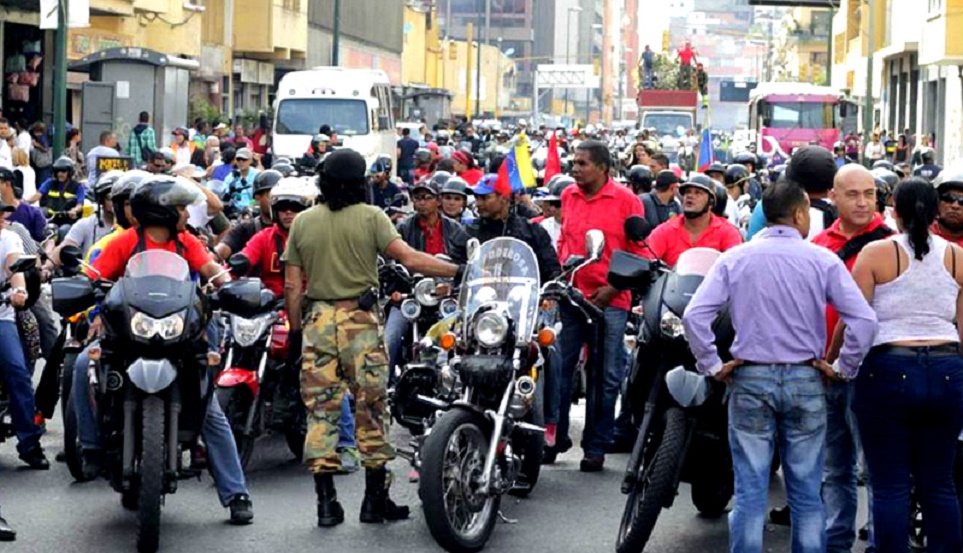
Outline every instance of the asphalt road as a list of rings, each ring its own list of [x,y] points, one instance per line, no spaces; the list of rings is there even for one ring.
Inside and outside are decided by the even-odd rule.
[[[428,531],[418,502],[416,484],[407,483],[408,464],[400,458],[391,465],[398,477],[391,494],[397,502],[413,506],[412,519],[379,527],[359,524],[357,517],[364,488],[363,473],[337,477],[338,494],[347,514],[345,523],[333,529],[317,528],[312,477],[290,456],[281,437],[272,436],[261,439],[247,473],[255,510],[255,523],[244,528],[227,525],[227,511],[220,508],[210,477],[206,473],[201,481],[181,481],[177,494],[168,497],[162,513],[161,547],[163,551],[218,553],[323,551],[380,553],[397,552],[441,552]],[[103,481],[74,484],[64,464],[55,463],[49,472],[23,471],[12,442],[0,445],[0,502],[5,516],[18,532],[18,542],[0,545],[0,551],[53,553],[128,552],[136,550],[136,515],[122,509],[119,496]],[[618,489],[626,455],[609,455],[603,473],[585,474],[578,472],[579,452],[569,451],[555,466],[544,467],[538,486],[529,499],[504,498],[502,513],[514,523],[498,523],[486,551],[512,551],[564,553],[612,552],[624,501]],[[727,550],[727,521],[700,517],[689,501],[689,488],[683,483],[675,506],[662,514],[646,552],[661,553],[722,552]],[[766,551],[789,552],[789,529],[768,526],[765,539]],[[61,447],[62,434],[58,417],[49,423],[44,442],[50,460]],[[782,504],[781,483],[773,483],[770,502]],[[396,429],[395,441],[405,440],[403,429]],[[576,432],[581,429],[581,420],[575,420]]]

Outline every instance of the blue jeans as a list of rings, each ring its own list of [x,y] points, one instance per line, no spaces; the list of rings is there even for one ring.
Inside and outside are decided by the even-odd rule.
[[[582,441],[582,448],[586,456],[603,456],[613,443],[613,434],[616,402],[625,376],[625,351],[623,339],[629,312],[610,307],[604,310],[605,327],[602,348],[602,382],[601,405],[597,405],[596,395],[590,389],[587,393],[587,412],[596,414],[587,418]],[[573,392],[572,385],[575,371],[584,343],[594,330],[574,309],[563,305],[561,309],[562,327],[559,340],[561,350],[562,364],[559,400],[560,404],[557,433],[560,448],[569,440],[569,414]]]
[[[34,422],[36,409],[33,389],[16,325],[13,321],[0,321],[0,374],[10,398],[10,413],[18,440],[17,449],[20,454],[25,454],[40,446],[40,438],[44,430]]]
[[[339,438],[337,448],[356,448],[354,409],[353,405],[354,399],[350,394],[346,392],[343,399],[341,416],[339,424]]]
[[[826,438],[826,397],[821,374],[812,367],[803,365],[744,365],[734,371],[728,408],[729,418],[729,437],[735,475],[735,492],[734,507],[729,517],[730,553],[761,553],[772,457],[777,443],[780,451],[792,521],[792,553],[823,553],[825,549],[825,514],[820,494]]]
[[[389,312],[384,327],[384,333],[389,364],[389,386],[394,384],[397,380],[396,367],[401,363],[403,339],[405,332],[409,330],[409,322],[402,314],[400,308],[394,306],[389,308]]]
[[[207,447],[207,455],[210,468],[222,505],[226,506],[235,495],[248,493],[232,430],[219,404],[215,399],[210,399],[208,406],[208,411],[201,429],[201,434]],[[89,363],[89,357],[86,349],[78,356],[75,366],[71,397],[73,398],[78,421],[78,434],[83,449],[100,449],[102,445],[99,432],[99,425],[91,403],[87,371]]]
[[[908,549],[908,528],[911,480],[919,495],[930,553],[959,553],[963,545],[961,534],[961,514],[953,478],[953,469],[959,435],[963,426],[963,363],[959,356],[932,356],[925,350],[912,354],[886,353],[874,348],[865,359],[856,381],[853,405],[873,486],[873,507],[877,553],[905,553]]]

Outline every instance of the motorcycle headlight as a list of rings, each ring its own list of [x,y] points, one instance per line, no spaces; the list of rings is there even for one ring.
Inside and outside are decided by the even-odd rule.
[[[487,312],[478,317],[475,324],[475,336],[482,345],[486,347],[495,347],[503,343],[506,337],[508,330],[508,320],[502,315],[495,312]]]
[[[661,318],[660,324],[662,333],[669,338],[674,339],[685,335],[684,327],[681,318],[672,312],[670,311],[666,311]]]
[[[435,295],[436,285],[434,279],[421,279],[414,287],[413,296],[421,306],[430,307],[438,306],[440,299]]]
[[[441,301],[439,310],[442,317],[447,318],[458,310],[458,302],[451,298],[447,298]]]
[[[136,312],[131,319],[130,325],[132,334],[143,339],[151,339],[158,335],[165,340],[171,340],[177,338],[183,333],[184,327],[184,318],[182,314],[174,314],[160,319],[156,319],[141,312]]]
[[[405,299],[400,306],[401,312],[404,318],[408,320],[413,320],[419,317],[421,312],[421,306],[418,301],[410,299]]]
[[[251,319],[247,319],[236,316],[231,317],[232,334],[238,345],[242,347],[248,347],[254,344],[263,334],[272,320],[272,316],[268,314]]]

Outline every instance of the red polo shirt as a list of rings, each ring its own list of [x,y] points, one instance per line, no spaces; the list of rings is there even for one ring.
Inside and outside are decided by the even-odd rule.
[[[868,226],[858,233],[852,236],[847,236],[840,231],[841,219],[837,219],[832,225],[813,238],[812,242],[817,245],[825,247],[835,253],[839,252],[847,242],[856,237],[873,231],[885,225],[884,218],[877,212]],[[839,313],[831,306],[827,304],[827,338],[830,342],[839,320]],[[854,255],[844,262],[850,274],[859,255]]]
[[[691,241],[690,234],[685,228],[685,217],[679,216],[673,217],[660,225],[653,231],[646,241],[652,251],[643,253],[648,257],[656,257],[671,267],[675,266],[681,254],[690,249],[698,247],[709,248],[723,252],[743,243],[742,237],[737,228],[726,219],[712,214],[709,226],[695,241]]]
[[[260,268],[260,277],[264,286],[272,292],[279,298],[283,297],[284,273],[281,263],[281,257],[287,242],[287,233],[282,230],[276,224],[260,231],[251,238],[241,252],[246,257],[251,261],[252,266]]]
[[[958,239],[944,234],[938,222],[934,222],[930,229],[931,233],[941,237],[951,243],[956,244],[963,247],[963,238]]]
[[[585,255],[585,235],[588,230],[595,229],[603,231],[605,242],[601,260],[585,267],[576,274],[575,284],[587,297],[607,283],[607,274],[612,253],[617,250],[623,250],[638,254],[642,254],[642,247],[626,239],[623,222],[631,215],[644,216],[641,200],[629,189],[610,179],[593,197],[587,198],[579,186],[566,187],[561,199],[563,216],[558,244],[559,258],[562,263],[572,255]],[[629,311],[631,305],[631,293],[627,291],[619,294],[609,306]]]
[[[429,227],[427,222],[421,217],[417,218],[418,224],[424,236],[425,242],[425,248],[424,253],[431,255],[446,254],[441,218],[439,214],[434,227]]]

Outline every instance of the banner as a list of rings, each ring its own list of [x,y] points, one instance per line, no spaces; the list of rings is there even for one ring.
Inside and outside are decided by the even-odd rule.
[[[43,30],[58,30],[59,4],[66,4],[68,8],[68,28],[86,28],[90,26],[89,20],[90,14],[90,0],[40,0],[40,23],[39,28]]]

